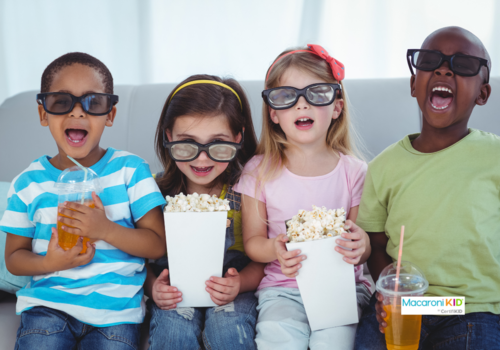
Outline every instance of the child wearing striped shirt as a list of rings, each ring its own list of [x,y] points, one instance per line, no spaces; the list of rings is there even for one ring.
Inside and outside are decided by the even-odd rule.
[[[58,153],[55,157],[43,156],[33,162],[13,180],[8,195],[8,205],[0,224],[0,229],[7,232],[5,253],[6,265],[10,272],[16,275],[32,276],[31,281],[17,293],[18,299],[16,312],[22,316],[17,334],[16,349],[48,348],[53,349],[127,349],[139,346],[140,326],[144,318],[143,285],[146,277],[145,258],[160,258],[165,252],[165,236],[161,208],[165,203],[146,162],[133,154],[99,146],[104,127],[113,125],[118,97],[113,94],[113,79],[107,67],[94,57],[81,53],[69,53],[58,58],[47,67],[42,76],[41,93],[37,97],[41,125],[49,128],[58,148]],[[74,165],[68,155],[98,174],[103,192],[98,196],[93,192],[94,209],[75,203],[66,203],[58,209],[58,196],[54,185],[63,170]],[[62,223],[64,231],[80,236],[77,245],[65,251],[58,245],[57,221]],[[89,238],[92,243],[86,243],[86,252],[82,253],[83,237]]]

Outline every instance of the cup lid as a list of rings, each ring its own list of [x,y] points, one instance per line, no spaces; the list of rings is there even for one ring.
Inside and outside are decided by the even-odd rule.
[[[422,270],[415,265],[415,264],[408,261],[401,261],[399,280],[396,279],[397,271],[397,261],[394,262],[385,267],[381,273],[377,281],[376,286],[376,290],[385,294],[402,296],[418,294],[419,293],[423,294],[427,290],[429,285]],[[398,284],[398,293],[395,292],[395,285]]]
[[[85,192],[89,192],[93,191],[97,193],[103,192],[99,181],[99,177],[91,168],[84,168],[87,170],[86,172],[77,166],[73,166],[64,170],[59,176],[54,186],[61,192],[70,193]]]

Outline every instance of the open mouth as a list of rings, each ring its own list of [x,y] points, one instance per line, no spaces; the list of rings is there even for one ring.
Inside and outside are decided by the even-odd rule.
[[[304,117],[296,120],[295,125],[297,125],[299,127],[307,127],[312,126],[312,125],[314,122],[315,121],[311,119],[306,117]]]
[[[433,108],[439,110],[443,110],[450,106],[454,98],[453,93],[450,89],[446,87],[442,87],[438,86],[433,88],[432,91],[430,98],[430,101]]]
[[[201,176],[205,176],[209,174],[214,167],[213,166],[207,167],[199,167],[191,166],[191,168],[196,175]]]
[[[82,144],[85,140],[88,133],[86,130],[80,129],[67,129],[66,128],[65,133],[69,142],[75,144]]]

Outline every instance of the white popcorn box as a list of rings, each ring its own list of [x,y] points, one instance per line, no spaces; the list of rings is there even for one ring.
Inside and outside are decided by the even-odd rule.
[[[177,307],[210,307],[217,306],[211,299],[209,293],[205,290],[206,286],[205,282],[212,276],[218,277],[222,276],[227,220],[227,210],[218,212],[174,212],[164,213],[165,228],[169,266],[169,273],[171,285],[177,287],[182,294],[182,301],[177,303]]]
[[[344,238],[337,236],[330,238],[301,242],[285,243],[288,251],[300,249],[302,254],[307,256],[307,259],[301,262],[302,266],[296,278],[310,326],[312,331],[358,323],[357,299],[356,294],[354,267],[343,260],[343,256],[334,249],[337,245],[336,240]]]

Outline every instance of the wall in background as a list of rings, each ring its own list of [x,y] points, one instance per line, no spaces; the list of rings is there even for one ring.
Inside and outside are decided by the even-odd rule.
[[[241,80],[262,80],[269,65],[280,52],[287,48],[313,43],[320,43],[335,57],[346,65],[347,78],[381,78],[410,76],[405,58],[406,48],[418,48],[425,37],[434,30],[447,25],[458,25],[470,30],[482,39],[490,53],[493,63],[492,75],[500,75],[500,1],[488,0],[420,0],[416,2],[392,0],[354,0],[350,1],[328,0],[185,0],[93,0],[77,1],[55,0],[0,0],[0,103],[7,97],[26,90],[39,89],[41,75],[45,67],[55,58],[68,52],[81,51],[96,56],[109,67],[117,84],[133,84],[177,82],[196,72],[235,77]]]

